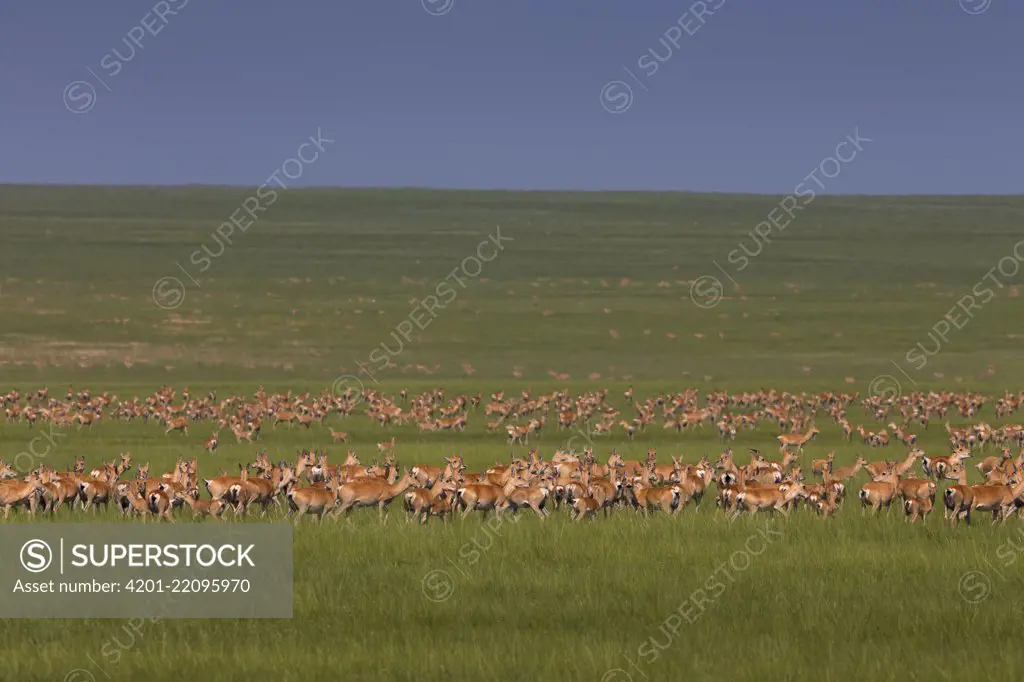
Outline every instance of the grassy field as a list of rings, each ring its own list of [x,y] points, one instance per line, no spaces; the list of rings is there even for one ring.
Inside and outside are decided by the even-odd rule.
[[[204,245],[215,255],[221,248],[212,235],[252,192],[237,188],[144,189],[0,187],[0,392],[48,387],[52,395],[87,387],[125,397],[148,395],[161,386],[250,395],[258,388],[320,393],[351,373],[369,388],[476,392],[610,389],[610,402],[624,410],[623,390],[632,384],[639,398],[684,389],[847,391],[975,390],[994,395],[1021,388],[1019,275],[1009,266],[1020,235],[1024,198],[818,198],[738,270],[735,249],[759,250],[750,233],[780,201],[756,196],[313,190],[287,192],[200,273]],[[1015,646],[1024,578],[1016,562],[1024,537],[1017,519],[997,529],[985,521],[950,532],[936,514],[925,525],[906,526],[900,513],[865,520],[852,503],[827,523],[806,514],[728,522],[711,508],[647,520],[620,511],[610,519],[572,525],[563,513],[542,524],[531,516],[497,526],[476,519],[423,528],[406,525],[397,506],[383,531],[372,512],[355,516],[352,523],[304,524],[295,535],[295,617],[289,621],[160,621],[134,636],[117,620],[3,621],[0,630],[10,680],[152,679],[299,680],[326,675],[357,679],[587,679],[607,682],[682,679],[1020,679],[1024,658]],[[395,435],[400,463],[433,463],[456,451],[478,468],[524,450],[485,430],[483,413],[471,413],[468,432],[422,434],[413,426],[382,430],[363,417],[330,423],[351,433],[355,451],[370,458],[376,442]],[[206,429],[166,437],[158,426],[109,422],[68,433],[46,458],[60,468],[82,453],[92,463],[126,449],[156,470],[169,469],[177,456],[199,454]],[[680,436],[659,427],[636,438],[594,438],[595,453],[641,457],[648,447],[692,461],[722,449],[712,429]],[[399,345],[391,333],[446,280],[456,295],[380,369],[370,354]],[[266,429],[262,444],[274,459],[293,457],[296,448],[331,445],[326,430]],[[836,425],[818,420],[823,434],[807,448],[806,460],[838,447],[837,464],[884,455],[841,442]],[[256,451],[224,433],[216,456],[201,455],[201,475],[230,471]],[[12,460],[35,434],[20,424],[0,424],[0,458]],[[934,327],[968,293],[981,304],[936,342]],[[538,444],[547,456],[558,446],[587,444],[588,433],[557,432],[550,423]],[[504,248],[477,273],[472,258],[500,225]],[[741,433],[733,447],[773,450],[774,429]],[[919,434],[928,453],[944,453],[945,433],[937,423]],[[906,354],[919,343],[934,352],[919,370]],[[852,421],[878,427],[868,414],[853,406]],[[985,303],[975,287],[984,280],[994,293]],[[978,419],[999,424],[989,404]],[[898,443],[883,452],[891,460],[904,453]]]

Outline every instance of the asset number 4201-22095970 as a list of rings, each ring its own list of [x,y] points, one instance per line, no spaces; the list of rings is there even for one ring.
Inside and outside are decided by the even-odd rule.
[[[172,579],[167,581],[159,579],[135,579],[127,582],[124,589],[129,592],[148,593],[231,593],[235,592],[248,593],[250,589],[250,581],[246,579]]]

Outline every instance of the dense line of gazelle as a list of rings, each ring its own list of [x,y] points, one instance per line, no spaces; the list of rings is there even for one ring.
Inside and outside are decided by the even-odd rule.
[[[328,463],[325,455],[302,451],[294,462],[271,464],[263,454],[233,477],[225,473],[201,483],[211,497],[201,501],[197,458],[180,461],[173,471],[153,478],[143,466],[132,480],[122,477],[131,466],[130,455],[86,473],[83,461],[66,473],[43,467],[22,477],[0,461],[0,480],[1,500],[6,516],[15,508],[59,510],[62,506],[92,508],[114,502],[124,515],[173,519],[173,511],[187,507],[197,516],[244,515],[254,503],[264,515],[272,505],[298,517],[349,514],[354,508],[376,506],[382,519],[390,503],[399,496],[410,518],[424,523],[433,516],[528,509],[543,519],[564,505],[577,520],[624,507],[646,514],[663,510],[676,515],[691,502],[697,508],[709,486],[715,485],[717,507],[733,516],[767,509],[787,514],[802,502],[826,518],[842,505],[848,482],[865,473],[869,480],[856,492],[864,510],[875,512],[899,499],[909,522],[926,517],[934,505],[938,481],[956,481],[941,494],[949,522],[970,521],[973,510],[990,511],[1003,522],[1018,503],[1022,461],[1007,446],[1024,446],[1024,427],[1010,423],[996,428],[984,422],[954,429],[947,420],[951,411],[972,419],[993,399],[999,419],[1014,414],[1024,400],[1024,393],[993,398],[971,393],[913,393],[893,399],[874,395],[859,402],[866,412],[887,427],[874,431],[852,424],[846,411],[860,396],[846,393],[797,394],[772,390],[732,394],[691,389],[640,400],[631,388],[623,395],[635,415],[628,421],[606,401],[607,389],[573,396],[564,390],[541,395],[493,393],[485,403],[481,394],[449,397],[440,388],[414,397],[403,389],[395,398],[380,392],[311,395],[267,394],[262,388],[251,397],[196,396],[165,387],[142,401],[69,389],[64,398],[51,397],[45,388],[22,395],[17,389],[0,397],[8,420],[33,426],[48,420],[59,426],[91,427],[111,412],[117,420],[155,420],[170,434],[188,435],[188,425],[213,421],[212,437],[202,444],[207,453],[217,452],[221,429],[230,429],[238,442],[259,440],[263,422],[308,428],[323,423],[333,443],[348,443],[349,433],[325,426],[328,415],[353,416],[357,407],[382,428],[414,422],[423,431],[464,431],[471,411],[483,407],[490,430],[505,430],[509,443],[527,445],[551,415],[559,430],[575,430],[595,437],[612,435],[616,421],[630,440],[654,423],[660,410],[664,428],[682,432],[714,424],[723,442],[767,422],[783,431],[777,438],[781,460],[772,462],[753,450],[749,464],[737,465],[729,448],[713,463],[706,457],[696,464],[659,463],[653,448],[644,461],[625,461],[613,452],[603,464],[591,453],[557,452],[546,462],[535,447],[527,459],[498,464],[484,472],[468,473],[460,457],[446,458],[444,466],[416,465],[402,475],[395,461],[395,436],[376,444],[384,463],[364,467],[352,452],[342,465]],[[834,454],[811,461],[810,474],[821,482],[806,481],[798,461],[807,446],[820,432],[814,421],[823,413],[832,418],[847,441],[858,433],[865,445],[886,449],[894,439],[909,449],[906,459],[869,462],[860,455],[851,467],[834,467]],[[916,447],[915,425],[927,429],[932,419],[943,419],[952,454],[930,457]],[[1003,450],[976,465],[986,483],[968,486],[965,463],[974,448]],[[907,475],[919,459],[924,479]]]
[[[815,418],[827,416],[839,426],[846,441],[858,434],[865,445],[882,448],[898,441],[910,449],[918,444],[914,428],[928,428],[933,420],[942,420],[952,448],[1024,446],[1024,426],[1009,423],[997,428],[983,422],[956,428],[948,422],[951,412],[971,420],[989,403],[993,403],[999,420],[1016,413],[1024,399],[1024,392],[993,397],[967,392],[917,392],[894,398],[874,395],[861,400],[858,393],[828,392],[813,394],[769,390],[731,394],[690,388],[677,393],[663,393],[641,400],[631,388],[624,393],[628,411],[620,411],[608,402],[608,389],[574,395],[564,390],[544,394],[493,392],[487,402],[481,393],[450,396],[441,388],[413,395],[404,389],[394,396],[377,391],[310,394],[268,393],[262,387],[251,396],[232,396],[218,400],[216,392],[194,396],[187,387],[180,392],[166,386],[145,398],[121,399],[113,395],[69,388],[63,397],[51,396],[47,387],[23,394],[16,389],[0,396],[8,422],[24,422],[30,427],[48,420],[58,427],[88,428],[107,419],[153,421],[160,424],[168,436],[178,433],[188,437],[189,427],[208,422],[212,437],[204,443],[206,451],[215,452],[221,431],[228,429],[239,443],[259,441],[265,421],[275,430],[281,424],[289,428],[324,429],[334,443],[348,442],[348,432],[334,429],[327,418],[343,419],[361,414],[384,429],[415,423],[421,432],[465,432],[472,412],[483,409],[488,431],[505,433],[507,443],[525,445],[546,427],[549,415],[559,431],[583,431],[593,438],[610,437],[618,431],[631,440],[661,419],[663,428],[681,433],[714,425],[722,441],[735,439],[738,433],[769,423],[784,432],[777,437],[781,450],[794,449],[799,451],[819,433]],[[885,428],[852,424],[847,408],[859,401],[864,411]]]
[[[1016,456],[1007,448],[975,465],[985,482],[971,486],[967,480],[969,450],[963,447],[946,456],[929,457],[920,449],[911,449],[904,459],[869,461],[859,456],[853,466],[834,467],[834,452],[810,462],[810,478],[805,477],[797,450],[785,449],[779,460],[769,459],[753,448],[747,463],[740,465],[727,447],[713,463],[706,455],[694,465],[675,457],[661,463],[652,447],[644,460],[626,460],[614,452],[600,463],[589,447],[581,455],[558,450],[546,461],[535,447],[525,459],[514,458],[483,471],[469,472],[461,456],[445,457],[443,465],[416,464],[403,471],[391,453],[366,467],[351,450],[341,464],[329,462],[326,452],[300,450],[294,462],[272,462],[263,451],[252,462],[239,465],[237,476],[223,472],[209,480],[198,477],[199,458],[180,459],[170,473],[152,474],[147,463],[130,476],[132,457],[128,452],[90,471],[81,457],[64,473],[45,465],[23,477],[0,459],[0,502],[6,519],[14,509],[54,514],[63,507],[86,510],[114,505],[124,516],[173,520],[175,509],[191,511],[193,518],[245,516],[253,507],[264,517],[272,507],[293,518],[349,515],[354,508],[375,507],[383,521],[390,503],[399,498],[408,518],[422,523],[457,512],[463,519],[475,511],[501,515],[529,510],[542,520],[564,506],[575,520],[609,514],[616,508],[632,509],[645,516],[658,512],[676,515],[691,503],[696,510],[714,485],[715,506],[733,518],[763,510],[787,515],[802,504],[825,518],[839,510],[856,478],[867,475],[856,494],[863,512],[873,514],[897,501],[911,523],[931,513],[941,481],[955,481],[941,493],[948,522],[970,522],[975,511],[991,512],[993,519],[1003,522],[1016,511],[1024,518],[1024,449]],[[911,473],[918,462],[923,478]],[[204,488],[210,498],[199,499]]]

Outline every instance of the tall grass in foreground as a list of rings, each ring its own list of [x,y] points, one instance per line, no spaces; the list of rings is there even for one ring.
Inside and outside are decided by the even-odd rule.
[[[1016,645],[1024,579],[1016,565],[1004,566],[1005,544],[1018,531],[978,527],[950,533],[933,520],[926,526],[905,526],[897,513],[863,520],[853,508],[827,523],[800,512],[788,519],[761,517],[730,523],[709,507],[674,518],[657,516],[648,520],[620,511],[607,520],[574,524],[564,517],[485,523],[477,519],[418,528],[393,516],[383,530],[368,514],[346,522],[304,527],[296,534],[295,616],[291,621],[167,621],[145,624],[133,643],[123,621],[6,621],[0,628],[9,679],[52,680],[79,666],[116,679],[167,679],[211,676],[222,680],[274,679],[299,681],[325,675],[356,679],[626,679],[616,669],[639,679],[944,679],[1015,679],[1024,663]],[[982,572],[989,591],[980,600],[976,582],[963,582],[969,572]],[[252,598],[275,599],[274,590]]]

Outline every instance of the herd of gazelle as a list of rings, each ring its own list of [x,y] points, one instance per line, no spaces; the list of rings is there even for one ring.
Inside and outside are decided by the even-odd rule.
[[[528,456],[469,473],[460,455],[446,458],[443,465],[415,465],[403,472],[395,461],[396,437],[376,444],[384,460],[364,467],[352,451],[342,465],[328,463],[326,453],[301,451],[293,462],[272,463],[264,452],[235,474],[199,479],[197,458],[179,461],[172,472],[150,476],[148,464],[128,478],[132,458],[127,454],[87,473],[83,459],[63,473],[46,466],[20,473],[0,459],[0,501],[6,518],[13,509],[57,511],[63,506],[87,509],[115,504],[124,515],[172,520],[175,509],[189,508],[195,516],[244,515],[254,503],[264,515],[269,508],[286,508],[289,517],[347,515],[356,507],[377,507],[382,520],[391,501],[400,498],[410,520],[493,511],[497,516],[527,508],[542,519],[563,506],[578,520],[624,508],[646,515],[659,511],[677,514],[690,502],[697,508],[710,486],[715,486],[717,508],[733,516],[765,510],[787,514],[802,503],[825,518],[833,515],[845,500],[847,485],[863,473],[870,479],[856,491],[863,510],[875,513],[897,500],[911,523],[932,512],[940,481],[953,481],[941,494],[950,524],[971,520],[973,511],[991,511],[994,520],[1004,521],[1016,510],[1024,517],[1024,452],[1014,458],[1008,445],[1024,446],[1024,428],[1018,425],[950,427],[949,410],[973,418],[991,398],[973,393],[916,393],[893,399],[869,397],[860,404],[909,449],[904,459],[867,461],[860,455],[851,467],[834,467],[834,453],[811,462],[809,479],[798,462],[804,447],[820,433],[814,418],[825,411],[849,441],[858,433],[866,446],[884,448],[891,443],[888,431],[852,426],[845,411],[859,396],[843,393],[799,394],[771,391],[701,394],[695,388],[638,401],[631,388],[624,396],[636,415],[631,421],[618,420],[629,439],[644,431],[661,410],[665,428],[681,432],[714,423],[722,440],[735,438],[738,429],[753,429],[766,420],[787,431],[777,436],[781,459],[773,462],[752,449],[749,462],[740,466],[727,447],[714,463],[706,456],[697,463],[660,463],[653,447],[645,460],[625,460],[614,451],[601,464],[589,446],[583,453],[557,451],[546,461],[535,447]],[[414,421],[422,431],[465,430],[469,411],[484,407],[490,431],[504,427],[512,443],[526,444],[552,413],[560,431],[587,426],[589,436],[609,435],[620,412],[606,402],[607,390],[573,396],[564,390],[542,395],[494,393],[486,404],[480,394],[447,398],[441,388],[412,397],[404,390],[396,398],[377,392],[355,395],[267,394],[262,388],[251,398],[233,396],[218,402],[214,393],[199,397],[165,387],[144,400],[121,401],[116,396],[69,389],[64,399],[51,398],[46,388],[23,395],[15,389],[2,397],[8,421],[90,427],[112,412],[117,420],[156,420],[166,432],[188,434],[188,425],[213,420],[214,435],[204,442],[204,451],[216,453],[220,430],[229,427],[239,441],[259,440],[262,421],[309,427],[335,412],[346,418],[362,403],[364,413],[384,428]],[[927,428],[932,418],[944,419],[952,455],[929,457],[917,447],[912,424]],[[985,483],[968,485],[966,461],[975,449],[993,446],[1003,451],[977,464]],[[1008,393],[995,400],[998,417],[1015,414],[1024,396]],[[349,433],[328,427],[332,443],[347,443]],[[919,459],[923,478],[910,474]],[[210,498],[200,500],[203,486]]]
[[[601,464],[588,447],[582,454],[558,451],[547,461],[536,447],[527,456],[477,472],[469,472],[461,456],[445,457],[443,465],[413,465],[403,472],[392,455],[365,467],[351,450],[342,464],[330,463],[325,453],[300,451],[294,461],[273,463],[263,451],[251,463],[239,465],[238,474],[200,479],[198,457],[179,461],[171,472],[155,475],[146,463],[131,476],[132,458],[128,452],[89,471],[83,457],[64,473],[45,465],[23,477],[0,459],[0,501],[6,519],[14,509],[55,513],[63,507],[87,510],[113,505],[125,516],[172,520],[175,509],[191,511],[193,517],[244,516],[254,504],[264,516],[270,508],[286,509],[287,517],[349,515],[354,508],[376,507],[382,521],[390,504],[400,497],[408,519],[423,522],[457,512],[464,518],[476,510],[501,517],[505,512],[531,511],[543,520],[564,506],[575,520],[611,513],[616,508],[632,509],[645,516],[657,511],[677,515],[691,502],[696,509],[714,485],[716,507],[734,518],[746,512],[771,511],[787,515],[802,503],[822,517],[831,517],[844,502],[848,485],[863,473],[870,479],[858,488],[857,496],[865,513],[890,508],[894,500],[903,507],[908,522],[925,519],[934,507],[939,481],[956,481],[945,489],[942,498],[949,523],[970,522],[974,511],[991,512],[993,520],[1005,521],[1015,512],[1024,517],[1024,451],[1014,457],[1008,448],[976,465],[985,478],[984,484],[969,485],[965,460],[973,455],[965,448],[943,457],[929,457],[920,449],[911,449],[902,460],[867,461],[860,456],[852,466],[834,467],[834,452],[810,462],[810,480],[799,463],[799,444],[784,449],[780,460],[769,459],[751,449],[749,462],[738,465],[731,449],[724,449],[714,463],[706,456],[695,464],[684,464],[678,456],[660,464],[655,448],[649,449],[645,460],[626,460],[614,452]],[[923,478],[910,474],[919,459]],[[207,491],[208,499],[201,499],[201,487]]]

